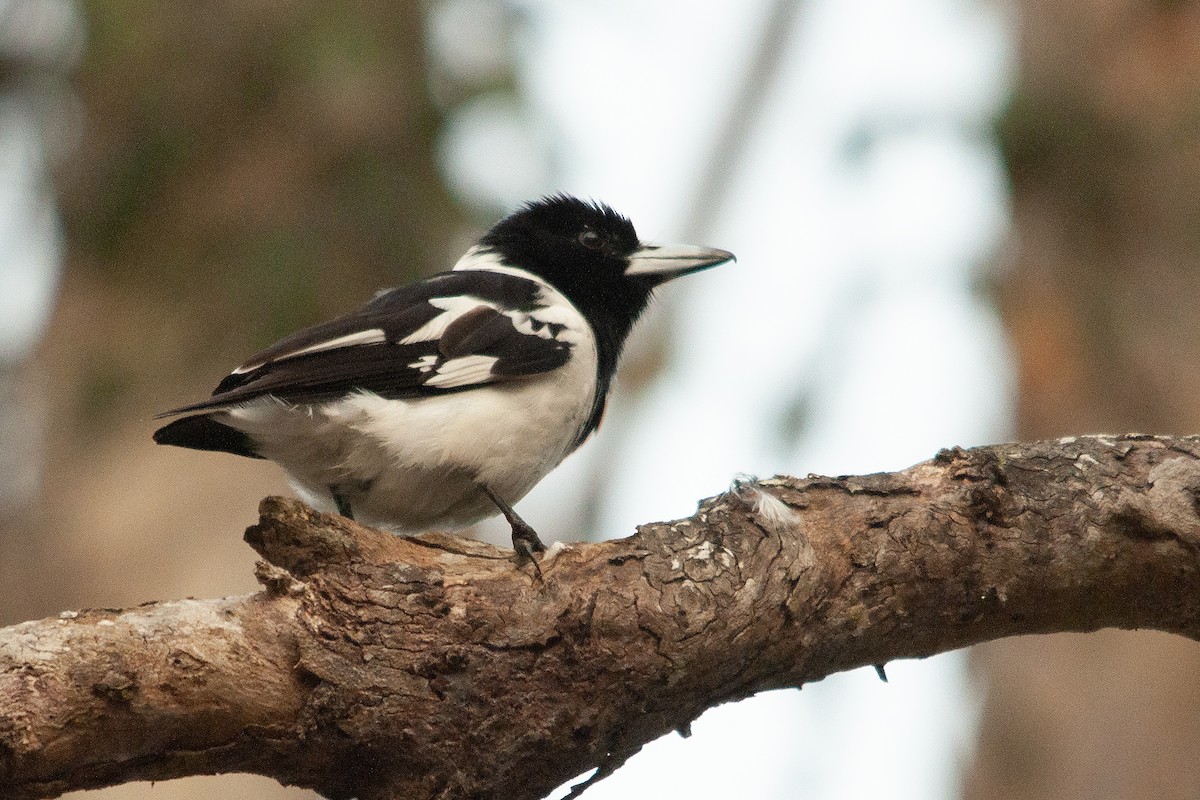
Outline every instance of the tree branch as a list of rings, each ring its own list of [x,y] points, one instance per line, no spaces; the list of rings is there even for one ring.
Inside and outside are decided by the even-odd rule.
[[[331,798],[537,798],[589,768],[617,765],[651,739],[686,726],[707,708],[772,688],[802,685],[843,669],[936,653],[1009,635],[1116,627],[1158,629],[1200,639],[1200,438],[1129,435],[950,450],[900,473],[838,478],[781,478],[736,484],[729,493],[704,501],[691,519],[643,526],[629,539],[562,546],[540,562],[544,580],[517,566],[508,551],[438,533],[403,540],[316,512],[291,499],[268,498],[245,538],[262,556],[259,594],[218,600],[156,603],[122,611],[90,610],[0,630],[0,795],[19,800],[126,781],[245,770],[316,789]]]

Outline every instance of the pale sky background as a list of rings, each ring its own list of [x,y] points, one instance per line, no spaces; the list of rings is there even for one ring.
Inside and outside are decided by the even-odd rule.
[[[991,126],[1011,88],[1014,22],[1006,6],[949,0],[813,0],[787,15],[786,44],[717,201],[718,214],[698,242],[734,250],[740,261],[672,285],[654,315],[669,313],[673,361],[647,393],[617,396],[599,436],[523,501],[522,512],[537,529],[563,528],[563,500],[598,482],[607,489],[592,526],[606,536],[628,535],[639,522],[689,516],[699,498],[722,492],[735,473],[855,473],[904,468],[946,447],[1011,439],[1014,371],[996,312],[978,290],[995,262],[1008,225],[1007,190]],[[512,39],[521,96],[484,95],[464,108],[444,140],[445,163],[458,192],[481,207],[509,208],[533,195],[563,189],[609,202],[634,220],[643,239],[678,240],[693,221],[686,218],[731,103],[740,90],[774,6],[765,0],[714,3],[524,0]],[[592,800],[640,797],[932,800],[957,796],[960,770],[969,755],[980,697],[966,676],[964,653],[890,665],[887,686],[868,669],[712,710],[699,719],[689,740],[672,734],[647,747],[616,774],[587,791]],[[450,0],[439,7],[459,32],[499,11],[483,0]],[[463,52],[503,54],[492,24]]]

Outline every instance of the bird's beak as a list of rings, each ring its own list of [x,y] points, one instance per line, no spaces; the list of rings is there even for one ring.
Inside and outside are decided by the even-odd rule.
[[[736,261],[736,257],[730,252],[718,249],[691,245],[662,245],[648,244],[643,246],[630,256],[629,265],[623,273],[627,276],[643,276],[657,278],[659,282],[665,282],[679,276],[699,271],[730,261]]]

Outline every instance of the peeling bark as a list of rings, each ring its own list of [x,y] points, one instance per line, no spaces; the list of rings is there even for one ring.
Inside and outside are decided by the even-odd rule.
[[[541,561],[542,580],[505,550],[439,533],[400,539],[313,511],[296,501],[268,497],[245,539],[261,554],[259,594],[218,600],[154,603],[123,611],[91,610],[0,629],[0,795],[19,800],[123,782],[229,771],[257,772],[337,798],[537,798],[590,767],[615,768],[645,743],[672,730],[683,730],[707,708],[769,689],[801,685],[845,669],[932,654],[1003,636],[1112,627],[1154,628],[1200,639],[1200,438],[1127,435],[949,450],[903,472],[855,477],[780,478],[737,484],[729,493],[703,501],[691,519],[644,525],[629,539],[557,547]]]

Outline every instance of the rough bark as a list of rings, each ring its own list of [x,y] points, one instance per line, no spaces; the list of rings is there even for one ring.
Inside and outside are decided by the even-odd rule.
[[[1128,435],[949,450],[903,472],[843,478],[782,478],[737,484],[725,494],[702,502],[691,519],[646,525],[628,539],[561,547],[541,560],[542,579],[494,547],[446,535],[395,538],[278,498],[268,498],[245,538],[263,556],[260,594],[217,600],[157,603],[123,611],[89,610],[0,630],[0,795],[12,798],[47,797],[69,789],[221,771],[253,771],[340,798],[536,798],[590,767],[613,768],[657,735],[686,728],[704,709],[767,689],[802,685],[843,669],[935,653],[1013,634],[1149,627],[1200,639],[1200,438]]]

